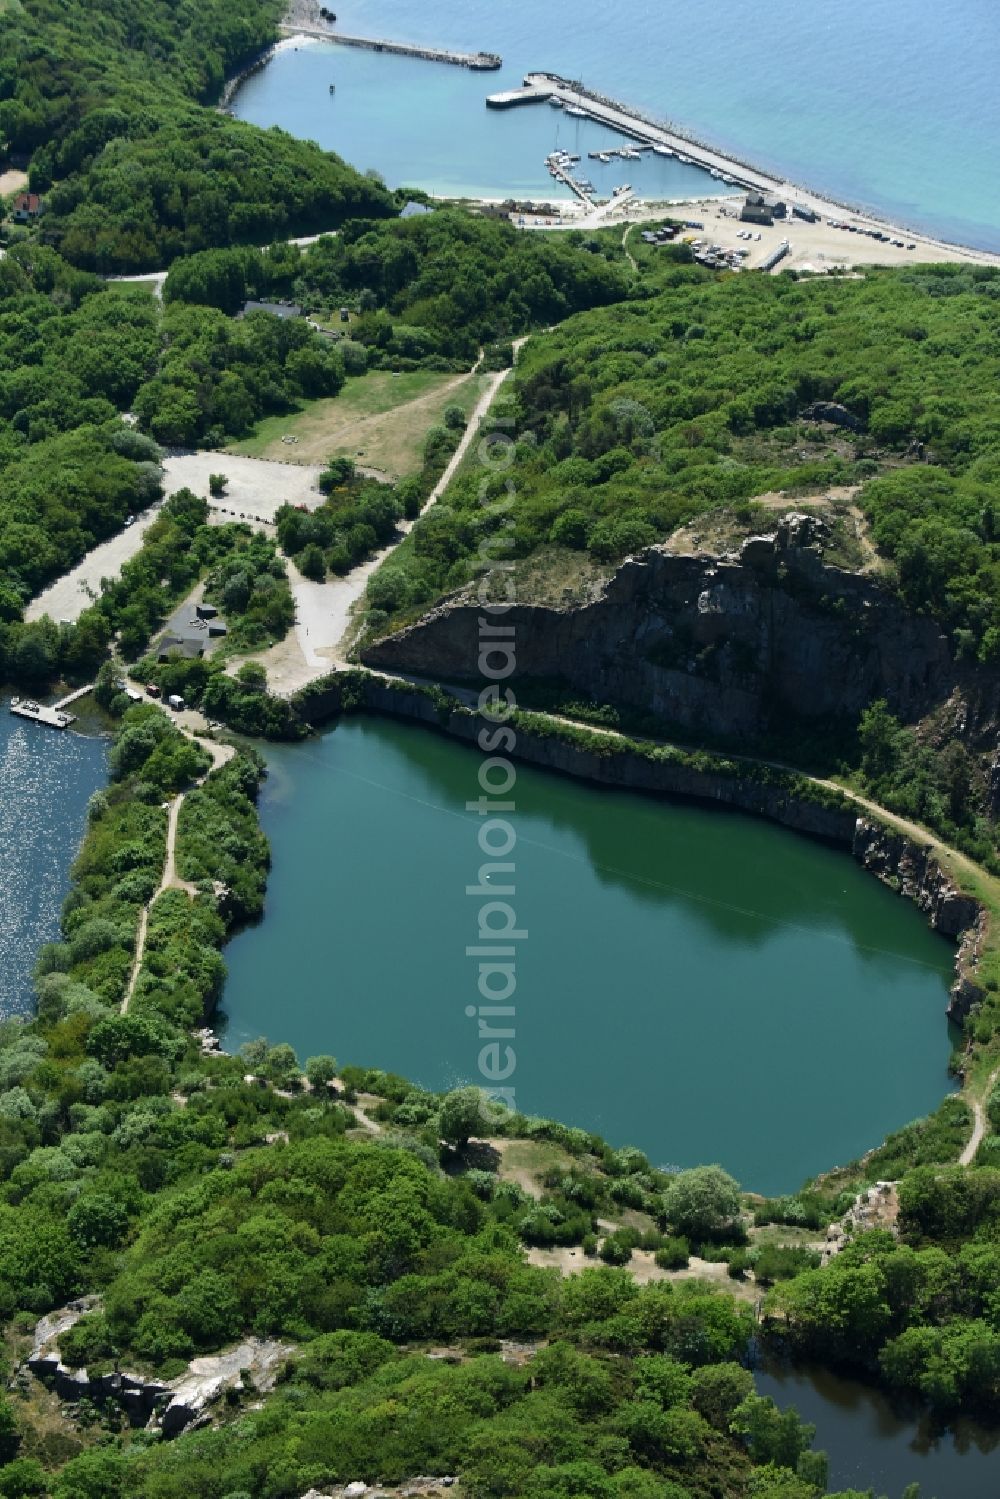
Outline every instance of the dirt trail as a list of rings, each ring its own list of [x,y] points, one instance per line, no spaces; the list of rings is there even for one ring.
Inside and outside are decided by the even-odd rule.
[[[628,247],[628,241],[635,224],[629,223],[624,228],[621,242],[623,251],[628,262],[634,272],[638,273],[638,264]]]
[[[974,1122],[973,1133],[960,1155],[958,1163],[963,1166],[971,1165],[986,1134],[989,1122],[986,1113],[986,1103],[1000,1076],[1000,1066],[989,1075],[980,1097],[970,1095],[967,1100],[973,1110]]]
[[[181,889],[193,899],[197,896],[197,888],[194,884],[179,877],[176,870],[176,842],[179,817],[186,793],[179,793],[169,806],[168,815],[164,864],[160,882],[149,901],[142,910],[137,931],[134,955],[127,988],[121,1007],[121,1014],[127,1013],[143,962],[147,937],[150,911],[155,903],[165,891],[172,888]]]

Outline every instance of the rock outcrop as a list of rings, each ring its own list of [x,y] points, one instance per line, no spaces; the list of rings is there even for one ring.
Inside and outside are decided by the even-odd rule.
[[[984,992],[976,977],[980,946],[985,931],[985,916],[982,908],[974,898],[960,892],[935,857],[933,844],[918,845],[911,838],[859,817],[853,841],[853,854],[863,866],[892,888],[913,901],[925,915],[931,928],[959,942],[955,961],[956,975],[947,1012],[957,1022],[964,1021],[973,1005],[983,998]]]
[[[132,1426],[156,1425],[168,1438],[209,1420],[209,1408],[227,1388],[239,1386],[244,1369],[252,1373],[255,1389],[264,1392],[273,1387],[280,1367],[294,1351],[292,1345],[252,1338],[219,1354],[193,1359],[184,1375],[166,1383],[137,1373],[119,1370],[91,1376],[85,1368],[70,1368],[61,1360],[58,1341],[83,1315],[100,1305],[97,1297],[84,1297],[41,1319],[36,1326],[32,1349],[25,1361],[28,1369],[70,1404],[85,1398],[98,1405],[113,1401],[123,1408]]]
[[[595,601],[569,608],[517,604],[503,618],[513,628],[518,668],[512,680],[560,683],[589,698],[654,715],[666,726],[694,737],[740,739],[763,734],[785,719],[855,719],[872,698],[885,697],[894,713],[911,722],[945,701],[954,689],[957,672],[944,636],[931,618],[909,614],[897,598],[872,578],[826,565],[819,553],[815,518],[792,512],[768,534],[748,537],[736,555],[674,554],[656,546],[624,562]],[[412,625],[363,651],[366,666],[448,682],[477,678],[480,609],[460,594]]]

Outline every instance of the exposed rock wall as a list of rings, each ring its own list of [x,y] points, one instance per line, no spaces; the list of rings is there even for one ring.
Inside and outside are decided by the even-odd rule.
[[[934,856],[933,845],[920,846],[906,836],[859,817],[851,850],[860,863],[892,888],[913,901],[925,915],[931,928],[958,941],[955,966],[956,974],[948,1007],[949,1016],[960,1023],[968,1016],[971,1006],[983,997],[983,990],[976,977],[980,945],[985,932],[985,914],[976,899],[960,892]]]
[[[778,774],[771,785],[748,766],[746,774],[729,774],[700,768],[686,760],[654,757],[632,751],[624,739],[619,749],[612,738],[605,740],[600,751],[575,741],[571,734],[529,732],[519,725],[514,759],[577,778],[624,789],[689,798],[765,816],[790,828],[850,847],[855,823],[854,810],[825,797],[814,800],[793,793]],[[474,745],[483,721],[468,712],[443,710],[420,688],[408,690],[370,675],[364,685],[364,707],[371,711],[432,726],[450,736]],[[342,695],[334,678],[323,692],[310,695],[309,722],[318,725],[339,713]]]
[[[61,1359],[58,1341],[83,1315],[99,1306],[99,1297],[84,1297],[39,1320],[35,1330],[32,1350],[25,1362],[30,1372],[53,1388],[61,1399],[74,1403],[85,1398],[98,1405],[111,1401],[121,1406],[133,1426],[157,1425],[166,1438],[210,1420],[209,1409],[227,1387],[240,1385],[242,1370],[251,1369],[256,1390],[266,1391],[273,1387],[279,1369],[294,1351],[293,1345],[251,1338],[229,1350],[192,1360],[185,1374],[167,1383],[133,1372],[117,1370],[91,1376],[85,1368],[70,1368]]]
[[[683,761],[652,757],[629,748],[625,740],[616,753],[611,738],[605,741],[606,754],[578,742],[571,733],[533,733],[518,725],[515,759],[552,771],[624,789],[684,797],[764,816],[783,826],[839,844],[880,880],[917,905],[933,929],[958,942],[948,1014],[961,1024],[984,992],[977,978],[979,954],[985,935],[985,914],[977,901],[959,890],[935,858],[933,844],[920,845],[907,836],[860,815],[846,799],[843,804],[810,798],[805,792],[760,778],[748,763],[746,775],[731,775]],[[369,675],[360,688],[365,709],[427,725],[469,744],[474,743],[482,721],[470,713],[450,709],[418,687],[409,688]],[[309,699],[309,721],[317,725],[340,713],[344,702],[342,679],[335,676]],[[359,689],[355,680],[350,690],[356,695]]]
[[[650,713],[690,734],[734,738],[761,734],[790,714],[800,718],[856,717],[874,697],[884,696],[897,716],[912,721],[946,700],[955,688],[956,672],[945,637],[930,618],[908,614],[895,597],[870,578],[825,565],[816,549],[810,517],[790,514],[771,535],[750,537],[735,556],[720,558],[704,554],[674,555],[657,546],[625,562],[594,602],[566,609],[518,605],[503,617],[515,629],[518,679],[561,681],[590,698]],[[479,609],[458,596],[413,625],[364,650],[365,665],[445,681],[461,681],[477,676]]]

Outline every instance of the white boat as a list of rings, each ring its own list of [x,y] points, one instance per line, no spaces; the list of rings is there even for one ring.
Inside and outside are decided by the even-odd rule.
[[[665,157],[673,157],[675,153],[669,148],[660,144],[654,144],[652,148],[655,154]]]
[[[588,118],[588,112],[576,105],[565,105],[565,112],[569,115],[580,118]]]
[[[550,107],[556,109],[563,109],[563,102],[561,99],[554,97],[550,97],[548,101]]]

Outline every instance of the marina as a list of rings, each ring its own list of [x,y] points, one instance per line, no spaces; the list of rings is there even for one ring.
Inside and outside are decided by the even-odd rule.
[[[570,190],[589,210],[595,207],[595,188],[588,178],[573,176],[573,169],[580,159],[579,155],[561,151],[555,151],[546,158],[546,167],[552,177]]]

